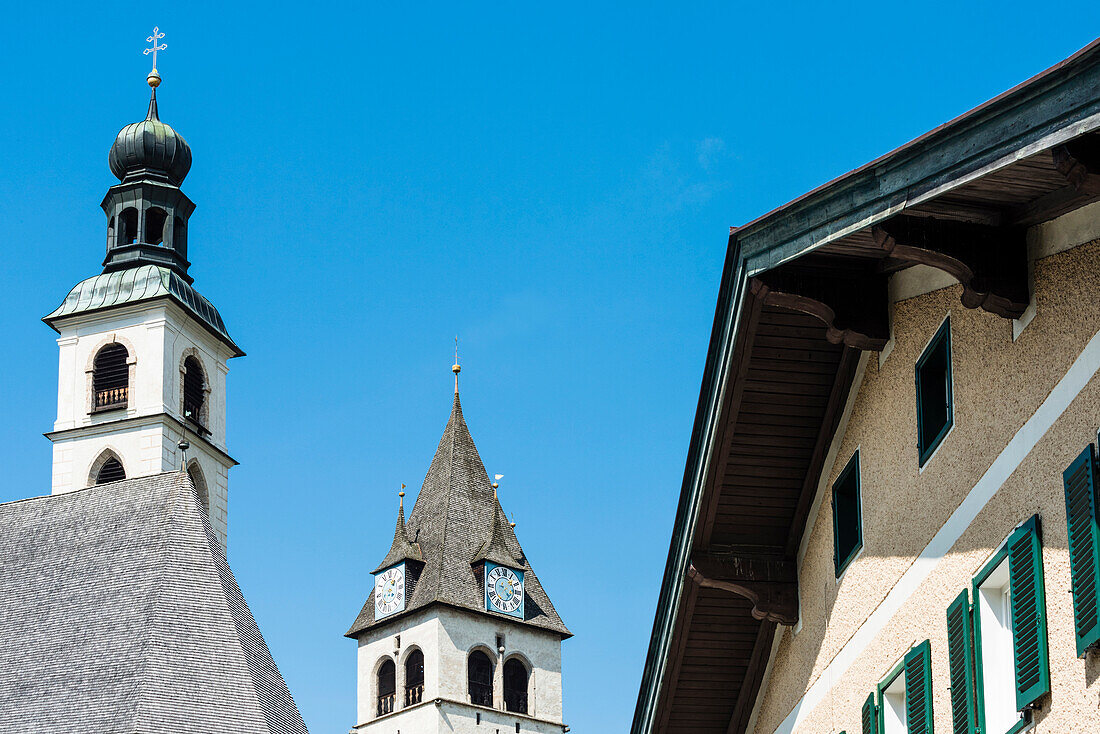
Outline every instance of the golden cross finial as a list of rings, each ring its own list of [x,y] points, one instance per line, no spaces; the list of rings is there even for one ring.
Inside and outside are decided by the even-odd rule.
[[[149,48],[144,49],[143,54],[146,55],[153,54],[153,60],[152,69],[146,80],[152,88],[156,88],[160,83],[161,79],[157,70],[157,51],[166,49],[166,44],[159,42],[166,34],[159,32],[159,27],[154,27],[152,35],[145,40],[153,45]]]

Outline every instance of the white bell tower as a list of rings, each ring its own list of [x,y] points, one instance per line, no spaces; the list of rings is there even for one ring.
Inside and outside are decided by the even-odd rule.
[[[228,470],[236,464],[226,450],[226,381],[228,359],[244,355],[228,334],[218,311],[192,287],[187,258],[187,223],[194,206],[179,188],[191,165],[191,151],[182,137],[159,119],[155,92],[161,79],[154,69],[148,80],[153,89],[147,119],[122,128],[109,154],[109,166],[120,182],[110,188],[101,206],[108,217],[107,251],[104,272],[76,285],[58,308],[43,320],[59,333],[58,410],[53,430],[45,435],[53,442],[52,492],[56,494],[121,479],[187,469],[207,510],[213,527],[225,549],[227,543]]]

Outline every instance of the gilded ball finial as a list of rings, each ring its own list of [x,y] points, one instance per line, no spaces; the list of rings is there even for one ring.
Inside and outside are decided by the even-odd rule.
[[[461,370],[461,366],[457,363],[455,363],[452,367],[452,371],[455,375],[459,374]]]
[[[157,70],[154,67],[147,77],[147,82],[150,87],[154,89],[158,87],[161,83],[161,78]]]

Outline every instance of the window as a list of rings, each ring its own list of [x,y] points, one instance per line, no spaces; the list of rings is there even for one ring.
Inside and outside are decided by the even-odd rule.
[[[946,319],[916,364],[916,380],[919,465],[923,467],[953,424],[953,414],[950,361],[950,322]]]
[[[473,651],[468,660],[468,682],[470,699],[473,704],[492,707],[493,703],[493,665],[489,658],[483,651]]]
[[[168,216],[164,209],[153,207],[146,210],[145,219],[145,242],[151,244],[158,245],[164,242],[165,225],[168,220]]]
[[[131,207],[124,208],[119,216],[119,226],[116,244],[121,245],[131,244],[135,242],[138,234],[138,213],[136,209]]]
[[[930,641],[926,640],[909,650],[902,660],[887,675],[877,688],[876,692],[869,695],[863,707],[862,716],[862,734],[932,734],[933,719],[931,681],[931,650]]]
[[[111,410],[126,407],[128,402],[129,356],[127,349],[120,342],[105,345],[96,355],[93,362],[93,399],[92,412]]]
[[[187,248],[186,231],[186,225],[183,219],[175,216],[174,220],[172,242],[172,246],[181,256],[186,257]]]
[[[832,499],[834,534],[834,557],[835,574],[838,579],[862,547],[862,527],[860,491],[860,475],[859,454],[858,449],[834,484],[832,492]]]
[[[1038,515],[1018,527],[974,579],[970,593],[964,589],[947,609],[949,668],[954,731],[969,734],[979,731],[989,734],[1007,734],[1018,731],[1030,723],[1030,709],[1039,698],[1050,691],[1044,588]]]
[[[1100,526],[1097,509],[1097,462],[1095,448],[1091,443],[1063,473],[1068,530],[1068,540],[1074,612],[1076,647],[1078,657],[1083,657],[1089,649],[1100,643]]]
[[[423,699],[424,687],[424,657],[422,651],[416,649],[409,654],[405,663],[405,696],[404,705],[409,706],[420,703]]]
[[[395,676],[396,669],[394,661],[387,658],[378,669],[377,678],[378,701],[377,708],[377,715],[381,716],[393,712],[394,708],[396,687]]]
[[[97,472],[95,482],[98,485],[122,480],[126,478],[126,473],[120,461],[115,457],[111,455],[102,465]]]
[[[526,666],[519,659],[513,658],[505,662],[503,670],[504,680],[504,693],[505,707],[507,711],[526,714],[528,710],[528,682],[529,676]]]
[[[205,400],[205,381],[201,365],[195,357],[189,355],[184,362],[183,397],[183,409],[184,417],[200,425],[203,425],[202,410]]]

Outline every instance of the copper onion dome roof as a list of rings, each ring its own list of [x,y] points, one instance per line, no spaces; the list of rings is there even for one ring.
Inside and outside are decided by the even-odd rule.
[[[110,170],[122,182],[130,175],[142,172],[152,172],[167,176],[172,184],[180,185],[191,167],[192,157],[189,145],[173,128],[159,120],[156,98],[156,92],[154,87],[146,120],[126,125],[118,134],[110,150],[108,159]]]

